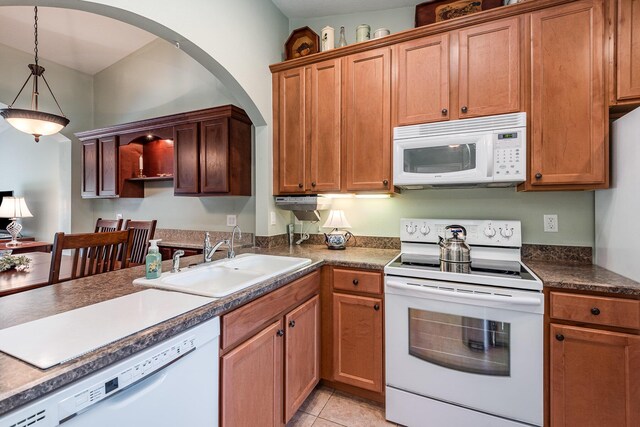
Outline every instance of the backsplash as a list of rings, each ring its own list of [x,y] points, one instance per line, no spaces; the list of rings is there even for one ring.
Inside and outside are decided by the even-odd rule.
[[[161,246],[177,246],[181,245],[201,247],[203,246],[205,231],[195,230],[163,229],[156,229],[155,239],[162,239]],[[236,233],[235,243],[236,247],[249,247],[253,246],[254,240],[254,234],[243,232],[241,240]],[[209,231],[212,244],[220,240],[227,239],[231,239],[231,232]]]

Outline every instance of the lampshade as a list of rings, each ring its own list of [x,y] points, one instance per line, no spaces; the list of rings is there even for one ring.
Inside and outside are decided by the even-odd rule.
[[[14,218],[33,217],[26,204],[24,197],[4,197],[0,206],[0,218]]]
[[[44,112],[31,110],[10,108],[7,108],[0,111],[0,115],[5,118],[7,122],[20,131],[31,134],[37,137],[44,135],[51,135],[57,133],[65,127],[70,122],[67,118],[53,114]]]
[[[325,228],[351,228],[351,226],[347,220],[345,215],[342,210],[330,210],[329,216],[327,220],[323,226]]]

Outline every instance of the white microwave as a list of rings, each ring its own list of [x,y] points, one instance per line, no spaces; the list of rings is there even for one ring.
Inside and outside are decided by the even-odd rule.
[[[393,170],[394,186],[406,189],[439,188],[504,187],[516,185],[526,180],[526,112],[502,115],[399,127],[394,128]]]

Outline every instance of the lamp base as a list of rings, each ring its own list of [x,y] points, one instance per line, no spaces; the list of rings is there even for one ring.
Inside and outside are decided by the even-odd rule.
[[[10,218],[12,221],[6,228],[9,233],[12,237],[11,241],[6,243],[6,247],[14,247],[22,245],[17,239],[17,237],[20,233],[22,229],[22,225],[17,222],[15,218]]]

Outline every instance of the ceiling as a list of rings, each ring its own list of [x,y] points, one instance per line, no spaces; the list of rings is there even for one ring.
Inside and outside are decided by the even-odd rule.
[[[152,41],[157,37],[143,30],[113,19],[90,13],[70,9],[43,7],[38,7],[39,56],[43,58],[90,75],[94,75]],[[33,27],[34,23],[33,8],[24,6],[0,7],[0,43],[33,55],[34,43]]]
[[[354,13],[359,12],[380,10],[410,6],[414,6],[425,0],[271,0],[280,9],[283,14],[289,18],[307,18]]]

